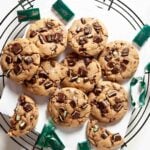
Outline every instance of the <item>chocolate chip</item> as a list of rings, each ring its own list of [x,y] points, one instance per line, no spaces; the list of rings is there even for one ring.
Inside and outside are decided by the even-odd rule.
[[[30,105],[32,104],[26,103],[23,105],[23,109],[27,112],[29,112],[34,108]]]
[[[113,91],[109,91],[107,94],[108,97],[110,98],[116,96],[117,94],[115,90],[111,90]]]
[[[108,62],[107,65],[109,68],[113,68],[115,66],[114,62]]]
[[[46,42],[50,42],[48,43],[52,42],[52,35],[47,35],[45,36]]]
[[[12,57],[10,56],[6,56],[6,62],[9,64],[13,63],[12,62]]]
[[[86,37],[81,37],[83,36],[79,37],[79,45],[83,45],[87,43],[88,42]]]
[[[74,100],[73,99],[70,103],[70,106],[73,108],[77,107],[76,106],[76,104]]]
[[[24,62],[28,65],[32,63],[33,61],[32,57],[31,56],[27,56],[24,58]]]
[[[127,69],[125,64],[123,63],[120,64],[121,71],[125,71]]]
[[[69,66],[74,66],[76,63],[77,62],[73,59],[67,59],[67,62]]]
[[[15,65],[14,68],[14,72],[17,76],[18,75],[22,72],[22,70],[21,66],[17,65]]]
[[[23,48],[22,47],[19,43],[16,43],[12,45],[11,49],[15,55],[16,55],[22,52]]]
[[[112,144],[113,143],[120,141],[121,141],[122,138],[121,137],[119,133],[112,135],[111,142],[112,140]]]
[[[16,59],[15,57],[15,62],[19,64],[20,63],[22,62],[22,58],[21,55],[17,55]]]
[[[52,87],[53,83],[50,81],[46,82],[44,85],[45,89],[50,89],[48,88]]]
[[[108,113],[107,106],[108,108],[109,102],[107,100],[103,100],[105,101],[97,102],[97,106],[96,104],[97,108],[99,108],[99,110],[103,113]]]
[[[84,57],[84,62],[87,67],[92,61],[92,59],[87,57],[85,59]]]
[[[93,38],[93,42],[98,43],[102,42],[102,38],[98,36],[94,36]]]
[[[84,29],[84,34],[86,35],[90,34],[92,30],[90,26],[86,26]]]
[[[110,71],[114,74],[120,73],[119,72],[120,70],[116,67],[115,67]]]
[[[81,27],[77,27],[76,30],[77,33],[81,32],[83,29]]]
[[[83,80],[84,83],[89,81],[89,78],[88,77],[84,77]]]
[[[31,78],[31,80],[27,81],[31,84],[35,84],[36,82],[36,77],[35,76]]]
[[[79,67],[78,72],[79,76],[82,77],[86,77],[87,75],[87,71],[85,67]]]
[[[40,78],[48,78],[48,74],[43,70],[38,73],[38,74]]]
[[[102,138],[105,139],[109,136],[109,133],[106,131],[104,131],[101,135]]]
[[[54,67],[56,66],[56,62],[54,61],[50,61],[51,66]]]
[[[39,38],[41,44],[44,44],[46,40],[45,36],[41,35],[38,35],[38,39]]]
[[[63,39],[63,35],[61,33],[57,33],[56,32],[54,41],[57,43],[61,42]]]
[[[127,65],[129,62],[129,61],[125,59],[121,62]]]
[[[52,29],[55,25],[54,23],[49,21],[50,22],[46,22],[46,26],[48,29]]]
[[[23,130],[24,128],[25,130],[26,125],[27,125],[25,121],[21,120],[19,123],[19,129]]]
[[[124,57],[129,55],[129,48],[124,48],[121,53],[121,57],[122,55]]]
[[[46,80],[47,79],[42,79],[44,78],[40,79],[39,84],[40,85],[42,85]]]
[[[98,88],[98,87],[94,89],[94,93],[97,97],[102,91],[102,88]]]
[[[37,34],[37,32],[33,30],[30,32],[30,36],[29,34],[30,38],[31,38],[35,37]]]
[[[108,55],[103,58],[108,62],[112,59],[112,56],[110,55]]]
[[[47,30],[47,28],[43,27],[44,28],[40,28],[36,31],[38,32],[42,33],[40,32],[46,32]]]
[[[87,21],[83,18],[80,19],[82,24],[85,24],[86,22]]]
[[[88,105],[89,104],[85,103],[81,105],[81,108],[84,109],[88,107]]]
[[[81,52],[84,51],[82,52],[86,51],[86,48],[80,47],[79,50],[79,52]]]
[[[58,93],[57,98],[57,102],[62,103],[67,99],[67,96],[63,93]]]
[[[74,119],[79,119],[80,117],[80,113],[77,111],[75,111],[71,114],[73,120]]]
[[[22,106],[26,103],[25,100],[25,96],[23,95],[21,95],[19,99],[20,103],[21,106],[22,104]]]
[[[123,107],[122,103],[115,103],[117,104],[113,105],[113,109],[117,112],[119,112]]]

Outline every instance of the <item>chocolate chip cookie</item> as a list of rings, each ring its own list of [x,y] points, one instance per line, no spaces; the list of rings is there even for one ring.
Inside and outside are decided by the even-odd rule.
[[[31,79],[32,80],[26,80],[24,83],[25,88],[29,91],[34,94],[43,96],[47,96],[56,90],[56,88],[60,86],[60,83],[63,78],[66,77],[67,72],[67,68],[65,66],[54,60],[44,60],[46,61],[42,61],[40,67],[39,66],[38,70]]]
[[[18,105],[16,107],[14,111],[14,113],[12,117],[10,119],[11,128],[9,132],[8,133],[9,136],[20,136],[24,135],[28,133],[33,129],[35,128],[37,122],[38,116],[38,108],[34,101],[29,97],[25,95],[21,95],[19,99]]]
[[[60,53],[64,51],[67,43],[67,32],[65,29],[65,28],[59,21],[47,18],[48,19],[42,19],[37,21],[30,25],[30,26],[27,32],[26,37],[28,38],[35,43],[38,48],[40,49],[40,53],[41,57],[45,59],[55,57],[59,55]]]
[[[106,29],[102,22],[100,20],[92,18],[82,18],[78,20],[76,20],[74,21],[68,32],[68,43],[74,51],[78,53],[79,55],[86,56],[94,56],[98,54],[103,48],[103,47],[106,43],[108,36],[107,30]]]
[[[67,75],[64,79],[62,83],[64,87],[65,86],[74,87],[79,89],[85,92],[88,92],[92,90],[97,82],[98,82],[101,77],[101,68],[97,60],[93,58],[89,57],[81,57],[78,55],[74,53],[70,53],[63,61],[64,65],[66,65],[68,68]]]
[[[73,88],[63,88],[55,91],[55,92],[51,97],[48,106],[49,115],[50,115],[56,124],[68,127],[76,127],[84,123],[88,118],[90,113],[91,107],[89,103],[88,102],[88,97],[81,91],[77,89]]]
[[[110,123],[115,122],[121,119],[126,113],[128,109],[128,98],[127,94],[125,90],[122,86],[117,83],[112,82],[108,81],[99,81],[95,88],[94,89],[89,95],[89,100],[91,104],[91,114],[97,119],[102,123]]]
[[[27,39],[23,39],[19,38],[15,40],[8,43],[4,48],[2,52],[1,61],[1,63],[2,69],[5,75],[11,79],[19,83],[21,83],[25,80],[30,80],[37,70],[39,66],[40,62],[40,57],[38,48],[29,40]]]
[[[119,133],[116,133],[114,134],[110,132],[106,129],[102,127],[100,127],[100,126],[96,120],[90,120],[88,123],[87,128],[87,132],[86,130],[88,140],[89,140],[91,144],[95,146],[98,150],[100,149],[101,150],[115,150],[119,148],[124,143],[123,139]]]
[[[99,57],[99,61],[102,68],[102,73],[104,77],[108,80],[114,81],[116,82],[120,82],[131,77],[135,72],[138,66],[139,62],[139,56],[136,48],[131,44],[127,42],[123,41],[115,41],[106,45],[106,46],[103,51]]]

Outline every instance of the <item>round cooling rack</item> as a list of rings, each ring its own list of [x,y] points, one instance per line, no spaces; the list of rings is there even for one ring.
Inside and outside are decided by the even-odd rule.
[[[0,24],[0,26],[8,22],[7,25],[0,34],[0,38],[3,42],[2,47],[3,48],[8,41],[17,37],[22,37],[26,27],[29,23],[18,23],[17,15],[16,17],[14,14],[12,18],[12,13],[16,14],[16,10],[19,8],[25,9],[29,9],[33,7],[33,4],[35,0],[21,0],[21,2],[20,2],[9,11],[5,17],[1,19]],[[138,30],[142,28],[144,24],[141,18],[128,6],[122,1],[118,0],[92,0],[95,4],[97,9],[107,11],[112,11],[116,13],[126,20],[129,25],[130,26],[131,26],[133,30]],[[145,106],[141,108],[137,109],[133,109],[131,119],[129,123],[127,133],[125,137],[125,143],[122,147],[122,150],[127,148],[128,145],[142,129],[146,123],[150,116],[149,107],[150,109],[150,98],[148,94],[149,89],[150,87],[149,83],[150,79],[150,73],[146,72],[144,76],[148,84],[147,89],[146,96],[147,100]],[[28,134],[24,136],[19,138],[11,137],[11,139],[19,145],[26,150],[37,149],[35,145],[37,138],[39,134],[35,131],[33,131]],[[9,117],[1,113],[0,114],[0,125],[3,130],[7,133],[10,127],[9,121]],[[1,90],[0,94],[5,84],[3,75],[0,76],[2,78],[1,81],[3,86]]]

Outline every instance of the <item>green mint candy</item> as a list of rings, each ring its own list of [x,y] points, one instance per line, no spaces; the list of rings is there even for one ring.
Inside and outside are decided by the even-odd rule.
[[[136,36],[133,40],[133,42],[137,44],[137,45],[141,47],[146,41],[146,39],[147,41],[150,36],[150,26],[148,25],[144,25],[144,26],[141,30]]]
[[[70,8],[61,0],[57,0],[53,5],[52,7],[63,19],[64,20],[68,22],[69,21],[73,18],[74,14]]]
[[[88,141],[85,141],[81,143],[78,143],[78,150],[90,150],[91,149],[90,145]]]
[[[17,11],[18,21],[21,22],[27,21],[38,20],[40,19],[40,15],[39,8],[33,8],[31,9],[23,10],[19,10]]]

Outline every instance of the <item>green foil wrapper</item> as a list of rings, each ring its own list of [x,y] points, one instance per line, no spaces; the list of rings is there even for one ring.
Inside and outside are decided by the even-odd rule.
[[[81,143],[78,143],[78,150],[91,150],[91,147],[89,142],[87,141],[85,141]]]
[[[55,132],[55,127],[53,123],[52,122],[51,120],[49,123],[49,124],[44,125],[44,127],[42,131],[37,140],[36,145],[37,147],[42,148],[51,148],[53,150],[63,150],[65,147],[61,140],[60,139]]]
[[[142,45],[143,47],[143,45],[150,36],[150,26],[148,25],[144,25],[143,27],[133,40],[133,42],[137,44],[137,45],[141,47]]]

